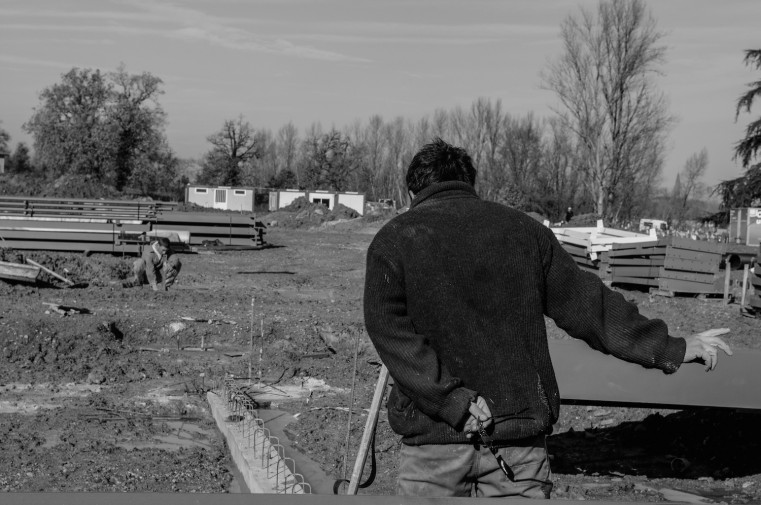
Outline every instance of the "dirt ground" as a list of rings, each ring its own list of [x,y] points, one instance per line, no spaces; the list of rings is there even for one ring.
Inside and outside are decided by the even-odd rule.
[[[295,414],[298,420],[286,427],[290,447],[307,455],[335,480],[350,474],[381,364],[363,329],[361,302],[366,247],[383,221],[366,219],[340,220],[314,228],[276,225],[285,218],[281,215],[266,219],[268,249],[181,255],[183,266],[177,285],[167,292],[154,292],[147,288],[126,289],[110,282],[126,277],[132,259],[110,256],[0,250],[1,259],[12,261],[22,254],[87,287],[67,288],[52,277],[43,276],[44,285],[32,286],[0,282],[0,491],[68,491],[237,492],[234,475],[224,441],[216,430],[203,396],[213,382],[231,375],[280,384],[326,384],[305,398],[272,405]],[[553,465],[554,498],[643,502],[699,500],[729,503],[761,503],[761,414],[718,409],[674,410],[566,405],[548,443]],[[715,299],[649,297],[647,293],[621,290],[645,315],[664,319],[677,337],[719,326],[732,329],[726,339],[733,348],[761,348],[761,320],[741,316],[738,304],[726,305]],[[377,431],[375,481],[362,494],[394,494],[399,444],[382,410]],[[347,420],[353,384],[354,405],[347,452]],[[568,338],[551,324],[550,338]]]

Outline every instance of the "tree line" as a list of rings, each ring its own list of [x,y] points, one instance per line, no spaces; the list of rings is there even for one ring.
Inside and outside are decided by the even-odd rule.
[[[595,214],[610,223],[638,216],[669,217],[677,222],[695,216],[694,202],[708,193],[700,181],[709,163],[705,149],[688,158],[671,191],[660,189],[666,142],[675,122],[656,83],[667,58],[662,34],[643,0],[601,0],[595,9],[580,8],[565,19],[560,28],[563,50],[541,72],[541,85],[558,99],[549,117],[506,112],[501,101],[479,96],[470,105],[436,110],[418,119],[374,116],[340,128],[325,129],[318,121],[301,132],[290,122],[276,130],[255,127],[242,115],[225,121],[220,129],[208,136],[209,149],[198,162],[178,159],[165,140],[166,115],[158,101],[163,92],[161,79],[148,73],[130,75],[123,66],[111,73],[74,68],[40,94],[40,103],[23,128],[33,137],[33,153],[21,142],[7,160],[8,172],[33,174],[50,179],[74,176],[91,180],[120,193],[178,199],[187,183],[272,188],[294,188],[363,191],[369,200],[391,198],[402,204],[408,200],[404,180],[406,166],[420,146],[437,136],[468,150],[479,173],[477,189],[481,197],[559,220],[567,207]],[[761,170],[752,163],[758,153],[759,121],[748,126],[748,138],[738,142],[736,153],[750,173]],[[733,193],[748,196],[748,185],[719,186],[725,205],[730,205]],[[737,104],[737,113],[749,110],[761,84],[757,83]],[[745,63],[760,65],[759,51],[748,51]],[[0,151],[8,151],[9,137],[0,127]],[[201,166],[194,177],[189,176],[189,165]],[[761,182],[755,196],[761,197]]]

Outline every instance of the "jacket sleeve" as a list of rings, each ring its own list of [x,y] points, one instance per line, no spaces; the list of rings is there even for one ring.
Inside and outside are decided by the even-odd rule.
[[[371,246],[368,252],[364,296],[364,314],[367,331],[380,357],[399,387],[412,401],[417,409],[432,419],[445,422],[456,430],[462,429],[468,417],[469,404],[476,399],[476,392],[462,387],[462,380],[451,375],[441,362],[426,336],[416,333],[413,323],[408,314],[403,274],[400,267],[394,264]]]
[[[684,339],[669,337],[667,325],[661,320],[647,318],[640,314],[636,305],[625,300],[622,295],[608,288],[596,275],[581,270],[570,255],[564,250],[550,229],[544,228],[539,244],[542,256],[545,280],[545,314],[554,320],[557,325],[572,337],[583,340],[594,349],[626,361],[638,364],[646,368],[657,368],[667,373],[673,373],[679,368],[684,358],[686,343]]]

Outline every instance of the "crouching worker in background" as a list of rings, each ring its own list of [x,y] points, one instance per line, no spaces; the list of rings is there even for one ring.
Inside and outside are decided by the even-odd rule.
[[[160,237],[144,249],[142,256],[133,263],[133,277],[123,282],[123,287],[131,287],[149,284],[154,291],[166,291],[174,282],[181,269],[181,263],[178,256],[172,252],[169,240],[165,237]]]

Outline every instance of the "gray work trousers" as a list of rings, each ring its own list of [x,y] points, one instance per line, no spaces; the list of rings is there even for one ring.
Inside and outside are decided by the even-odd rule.
[[[510,446],[497,449],[514,474],[511,481],[499,467],[497,460],[486,446],[474,444],[433,444],[417,446],[402,445],[400,453],[401,460],[398,475],[398,495],[433,497],[519,497],[549,499],[552,486],[549,460],[544,435],[517,441]]]

